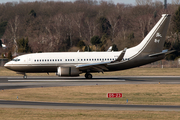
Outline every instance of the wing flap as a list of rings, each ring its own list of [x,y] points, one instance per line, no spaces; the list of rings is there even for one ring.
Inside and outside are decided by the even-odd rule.
[[[96,70],[94,71],[103,72],[104,72],[103,69],[93,66],[91,67],[94,69]]]
[[[108,70],[106,67],[107,63],[108,64],[112,62],[103,62],[99,63],[85,64],[76,66],[76,68],[78,68],[80,70],[87,70],[90,69],[88,70],[92,69],[96,70],[102,72],[100,71]]]

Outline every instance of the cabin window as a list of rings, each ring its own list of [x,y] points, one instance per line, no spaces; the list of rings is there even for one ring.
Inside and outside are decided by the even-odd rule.
[[[67,61],[67,59],[64,60]]]
[[[35,62],[37,61],[35,60],[34,60]]]
[[[88,60],[91,61],[91,59]]]
[[[86,61],[86,59],[83,60]]]
[[[95,61],[97,60],[95,59],[94,59]]]
[[[44,61],[44,59],[41,60]]]
[[[75,61],[74,58],[73,61]]]
[[[59,60],[62,61],[62,59]]]

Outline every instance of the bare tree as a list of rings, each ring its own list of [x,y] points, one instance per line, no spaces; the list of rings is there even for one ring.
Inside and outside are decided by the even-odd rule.
[[[180,0],[172,0],[172,4],[177,5],[179,5],[180,4]]]
[[[75,22],[75,23],[78,28],[79,37],[82,38],[82,29],[83,25],[84,13],[82,12],[80,12],[72,15],[72,19],[73,21],[71,22]]]
[[[20,23],[20,19],[18,15],[16,15],[14,19],[9,20],[5,33],[5,34],[4,38],[6,36],[8,38],[14,41],[12,42],[14,47],[14,53],[16,56],[18,48],[17,42],[17,38],[18,39],[20,35],[19,34]]]
[[[89,35],[89,39],[88,39],[90,43],[91,38],[96,34],[97,26],[98,28],[98,23],[96,22],[96,18],[94,18],[86,17],[85,22],[87,24],[88,28]]]
[[[136,2],[136,5],[152,5],[152,0],[136,0],[135,4]]]
[[[112,36],[111,34],[112,38],[112,42],[115,37],[115,33],[117,36],[116,32],[117,33],[119,29],[118,30],[118,26],[120,23],[120,15],[117,15],[119,14],[114,12],[110,15],[108,15],[108,19],[111,25],[111,32]]]

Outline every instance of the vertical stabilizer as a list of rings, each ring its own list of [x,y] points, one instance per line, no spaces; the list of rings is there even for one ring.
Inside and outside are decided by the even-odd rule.
[[[161,18],[152,29],[139,45],[138,44],[135,48],[140,52],[138,53],[155,53],[162,52],[165,40],[166,35],[170,20],[170,15],[166,14],[163,14]]]

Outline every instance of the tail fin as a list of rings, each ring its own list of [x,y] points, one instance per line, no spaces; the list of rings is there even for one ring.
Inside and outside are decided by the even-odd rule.
[[[138,45],[134,48],[140,53],[144,52],[142,53],[149,53],[147,54],[152,53],[150,54],[155,53],[162,52],[165,40],[166,35],[170,20],[170,15],[166,14],[163,14],[161,18],[152,29],[139,45]]]

